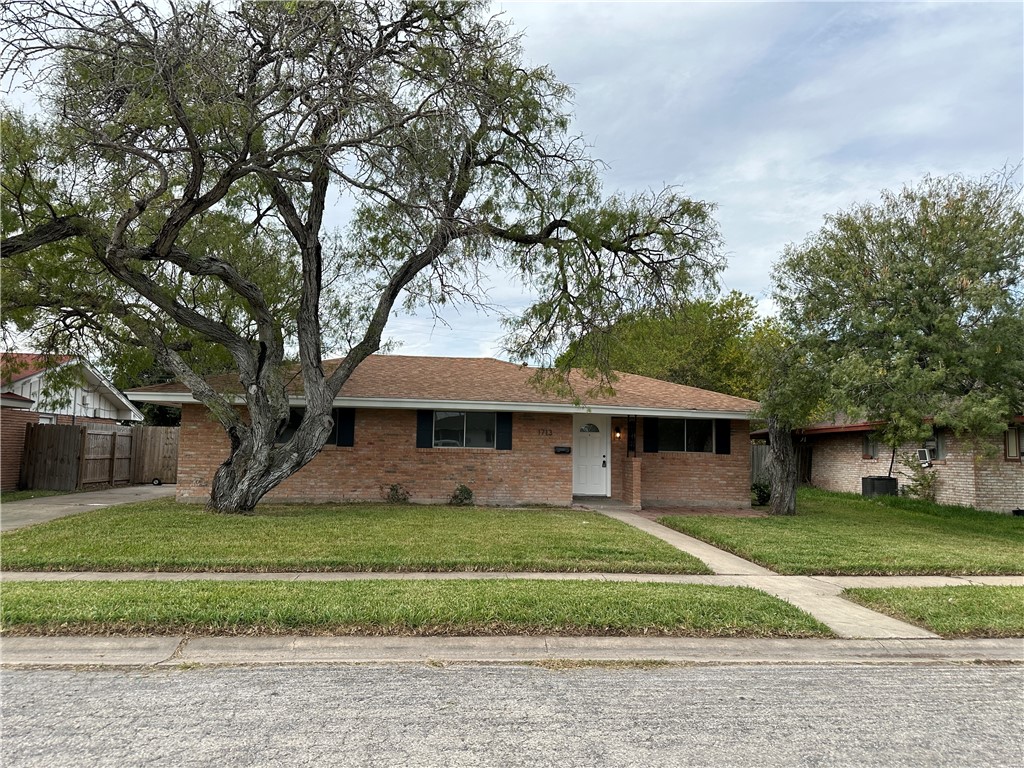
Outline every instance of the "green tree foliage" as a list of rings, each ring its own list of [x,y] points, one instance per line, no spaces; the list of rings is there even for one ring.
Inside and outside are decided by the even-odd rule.
[[[769,322],[758,317],[756,303],[753,297],[734,291],[724,297],[694,299],[662,311],[654,311],[631,315],[618,320],[608,330],[594,330],[572,345],[560,360],[565,363],[582,367],[594,366],[597,360],[606,359],[613,369],[756,400],[760,389],[759,367],[754,352],[755,337],[766,332]]]
[[[113,348],[141,345],[210,409],[230,439],[231,455],[215,474],[211,504],[219,510],[244,511],[315,456],[331,431],[331,406],[339,389],[364,358],[381,348],[386,323],[396,309],[481,301],[481,275],[490,268],[518,275],[535,289],[538,299],[511,328],[508,351],[518,359],[546,360],[590,329],[657,302],[669,302],[712,283],[722,266],[711,205],[685,198],[675,188],[633,197],[602,194],[598,164],[569,130],[570,91],[546,68],[525,65],[518,37],[481,2],[400,2],[127,4],[112,0],[15,0],[4,7],[1,66],[7,81],[26,85],[41,97],[42,115],[31,121],[6,110],[5,123],[17,140],[3,143],[4,315],[56,346],[87,348],[100,337]],[[299,378],[305,391],[305,418],[289,440],[276,442],[290,411],[285,382]],[[211,362],[225,357],[238,378],[229,391],[215,391],[203,377]],[[347,229],[330,227],[331,207],[342,200],[353,210]],[[323,364],[328,352],[345,358],[337,367]]]
[[[879,433],[891,447],[926,436],[934,424],[974,438],[1001,432],[1012,415],[1024,409],[1024,214],[1015,170],[976,180],[955,176],[925,179],[896,193],[884,192],[879,203],[858,206],[827,218],[823,228],[800,245],[788,246],[774,271],[775,297],[784,331],[792,341],[795,355],[827,385],[823,395],[829,410],[883,423]],[[767,398],[766,408],[793,417],[793,402],[779,396]],[[808,403],[798,400],[798,412]],[[780,394],[793,388],[780,385]]]

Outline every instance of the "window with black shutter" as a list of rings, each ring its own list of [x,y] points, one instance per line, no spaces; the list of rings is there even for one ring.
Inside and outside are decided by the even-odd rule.
[[[726,419],[692,418],[664,418],[646,417],[643,421],[643,449],[645,453],[676,452],[730,454],[731,448],[730,421]]]
[[[354,432],[355,410],[350,408],[334,408],[332,412],[333,427],[324,445],[335,445],[341,447],[354,447]],[[301,423],[305,413],[305,407],[290,407],[288,423],[279,431],[275,441],[278,445],[289,441]]]
[[[498,450],[512,450],[512,413],[496,412],[422,410],[417,412],[417,448],[447,448],[451,447],[482,448],[492,448]]]

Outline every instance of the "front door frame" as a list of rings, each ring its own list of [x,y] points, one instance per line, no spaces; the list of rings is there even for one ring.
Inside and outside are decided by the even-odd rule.
[[[573,452],[574,456],[573,469],[573,495],[603,496],[611,497],[611,416],[586,413],[573,415]],[[591,423],[598,427],[603,438],[602,443],[602,448],[604,467],[604,489],[602,493],[595,494],[591,492],[583,493],[577,490],[576,469],[576,458],[579,454],[578,445],[581,425]]]

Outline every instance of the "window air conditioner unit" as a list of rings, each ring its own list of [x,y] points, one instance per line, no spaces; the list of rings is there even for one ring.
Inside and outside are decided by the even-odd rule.
[[[930,448],[921,448],[917,450],[918,460],[922,466],[931,466],[931,463],[934,458],[934,449]]]

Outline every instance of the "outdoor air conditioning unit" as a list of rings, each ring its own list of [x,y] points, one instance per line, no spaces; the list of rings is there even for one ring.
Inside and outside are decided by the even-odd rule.
[[[917,450],[918,460],[922,467],[930,467],[934,458],[934,448],[921,448]]]

